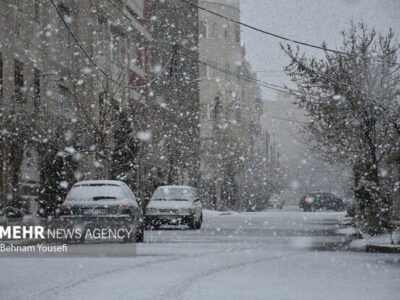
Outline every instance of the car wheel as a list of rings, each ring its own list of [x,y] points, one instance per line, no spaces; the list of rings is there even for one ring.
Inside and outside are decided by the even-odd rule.
[[[142,243],[144,240],[144,230],[145,229],[141,228],[136,232],[135,241],[138,243]]]
[[[123,243],[132,243],[134,240],[134,235],[131,233],[126,233],[123,238]]]
[[[196,229],[200,229],[202,225],[203,217],[202,212],[200,216],[200,217],[196,225]]]
[[[196,229],[197,223],[194,217],[195,216],[191,216],[188,221],[187,224],[191,230],[192,230]]]

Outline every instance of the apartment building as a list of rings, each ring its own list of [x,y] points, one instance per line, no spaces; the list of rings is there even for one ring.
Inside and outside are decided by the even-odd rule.
[[[249,177],[245,174],[254,162],[256,153],[262,153],[261,149],[263,145],[260,118],[262,111],[260,87],[251,80],[257,77],[245,57],[245,50],[241,43],[241,35],[240,26],[236,23],[228,21],[206,11],[199,9],[199,30],[200,34],[199,45],[200,75],[199,83],[200,89],[200,121],[201,153],[201,178],[204,190],[208,195],[212,206],[241,206],[238,199],[248,191],[246,187]],[[238,0],[201,0],[198,5],[236,21],[240,21],[240,5]]]

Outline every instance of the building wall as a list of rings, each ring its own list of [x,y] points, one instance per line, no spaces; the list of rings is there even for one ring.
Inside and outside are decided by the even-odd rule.
[[[73,0],[55,1],[73,33],[92,60],[118,83],[114,83],[96,70],[95,66],[83,55],[49,1],[43,0],[27,1],[5,0],[0,2],[0,51],[2,63],[2,92],[0,105],[5,105],[12,101],[19,101],[15,97],[15,59],[23,63],[23,84],[21,104],[34,108],[39,111],[56,113],[63,117],[73,118],[79,108],[85,109],[91,122],[99,123],[99,98],[106,88],[113,90],[113,97],[120,108],[131,109],[136,106],[138,101],[148,101],[146,88],[131,89],[128,85],[143,85],[147,82],[148,62],[148,46],[152,38],[146,28],[147,24],[146,0],[126,0],[112,3],[107,0],[95,1],[77,1]],[[80,149],[83,158],[78,166],[83,178],[94,178],[107,176],[108,171],[95,166],[95,158],[88,147]],[[30,170],[24,170],[23,174],[34,173],[28,176],[38,178],[37,163],[30,158],[29,165],[26,161],[22,166],[29,166]],[[40,98],[35,97],[35,88],[40,81]],[[118,39],[118,45],[113,52],[110,45]],[[111,134],[105,131],[109,143],[112,143]],[[114,53],[118,53],[119,60],[111,58]],[[134,37],[134,42],[130,43],[130,36]]]
[[[200,76],[199,80],[200,90],[200,133],[202,144],[201,169],[202,180],[208,181],[215,179],[217,175],[214,161],[210,160],[211,156],[208,149],[213,148],[213,136],[215,129],[214,115],[215,111],[216,98],[218,98],[222,106],[223,113],[221,117],[223,122],[231,119],[234,113],[233,110],[240,102],[241,90],[239,79],[214,69],[211,66],[200,63]],[[199,60],[218,68],[228,70],[233,73],[240,72],[242,63],[242,50],[240,42],[240,32],[237,40],[235,32],[235,28],[231,23],[224,20],[207,12],[200,10],[199,15],[200,38],[199,43]],[[208,9],[222,14],[235,20],[240,20],[240,10],[238,6],[226,5],[226,2],[214,1],[200,1],[199,5]]]
[[[264,155],[262,149],[264,144],[260,121],[260,117],[262,112],[260,87],[253,82],[249,82],[246,78],[256,78],[256,74],[252,70],[245,57],[245,50],[241,43],[241,33],[239,25],[228,21],[200,9],[199,12],[200,41],[199,45],[200,61],[200,130],[202,155],[201,156],[201,175],[203,183],[213,186],[215,197],[218,206],[225,205],[221,198],[223,193],[223,185],[229,170],[222,171],[221,162],[218,156],[224,155],[235,161],[235,181],[238,188],[237,194],[241,198],[245,193],[249,193],[250,174],[254,169],[260,155]],[[201,6],[234,20],[240,21],[240,10],[239,1],[205,1],[200,1]],[[237,154],[230,157],[228,149],[223,149],[222,140],[228,131],[235,141],[235,146]],[[237,208],[242,205],[240,203],[236,203]]]
[[[199,88],[198,83],[199,75],[198,56],[198,11],[180,0],[162,1],[150,1],[149,10],[151,17],[151,32],[153,36],[152,63],[155,74],[165,68],[165,72],[156,80],[151,90],[154,115],[153,130],[153,155],[151,164],[155,167],[151,177],[157,178],[153,185],[162,184],[189,184],[197,187],[199,180],[199,153],[200,149],[199,130]],[[193,1],[196,5],[198,1]]]

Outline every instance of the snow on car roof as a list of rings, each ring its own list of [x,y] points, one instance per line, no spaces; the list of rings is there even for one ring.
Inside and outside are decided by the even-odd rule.
[[[85,181],[80,181],[74,184],[76,185],[73,186],[86,185],[108,185],[119,186],[123,185],[123,183],[122,181],[112,180],[89,180]]]
[[[184,185],[166,185],[164,186],[160,186],[157,188],[187,188],[194,189],[193,187]]]

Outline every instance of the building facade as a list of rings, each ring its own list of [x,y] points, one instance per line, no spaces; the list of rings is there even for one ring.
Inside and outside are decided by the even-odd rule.
[[[153,122],[153,152],[151,163],[153,170],[151,177],[155,179],[154,186],[162,184],[186,184],[197,187],[199,182],[200,151],[199,126],[199,67],[198,62],[199,56],[198,45],[199,41],[198,28],[198,10],[179,0],[163,1],[150,1],[151,24],[150,28],[154,41],[152,47],[152,63],[155,73],[165,70],[162,75],[156,80],[152,92],[154,117]],[[199,1],[192,1],[195,5]]]
[[[200,89],[200,121],[201,153],[201,179],[204,191],[210,200],[210,205],[214,207],[234,207],[239,208],[245,204],[240,202],[244,194],[249,193],[250,176],[255,166],[255,156],[263,154],[261,150],[263,143],[260,122],[262,111],[260,87],[253,81],[256,77],[245,57],[245,50],[241,43],[241,35],[240,26],[236,23],[225,20],[204,10],[199,10],[199,23],[200,37],[199,41],[200,75],[199,81]],[[206,9],[216,12],[233,20],[240,21],[240,6],[238,0],[220,0],[210,1],[202,0],[199,4]]]
[[[149,58],[148,51],[152,38],[147,28],[148,19],[147,0],[126,0],[117,2],[105,0],[95,2],[87,1],[61,0],[52,2],[43,0],[24,1],[14,0],[1,0],[0,5],[0,106],[5,107],[14,104],[34,110],[39,114],[52,115],[55,120],[72,124],[78,123],[85,126],[87,132],[78,134],[71,129],[66,138],[58,137],[68,145],[70,138],[75,140],[74,148],[58,149],[72,155],[74,162],[74,170],[70,180],[65,176],[68,181],[120,176],[126,169],[114,170],[112,161],[118,154],[115,150],[117,143],[117,131],[113,126],[117,121],[124,122],[128,121],[129,125],[118,124],[136,130],[146,127],[150,112],[146,111],[148,96],[147,86]],[[40,156],[35,147],[29,147],[23,151],[18,192],[18,197],[36,194],[31,189],[37,186],[43,174],[39,170]],[[8,161],[2,159],[1,199],[6,199],[10,188],[7,170]],[[1,148],[3,158],[10,156],[4,142]],[[122,119],[122,112],[129,116]],[[136,182],[136,177],[127,178]]]

